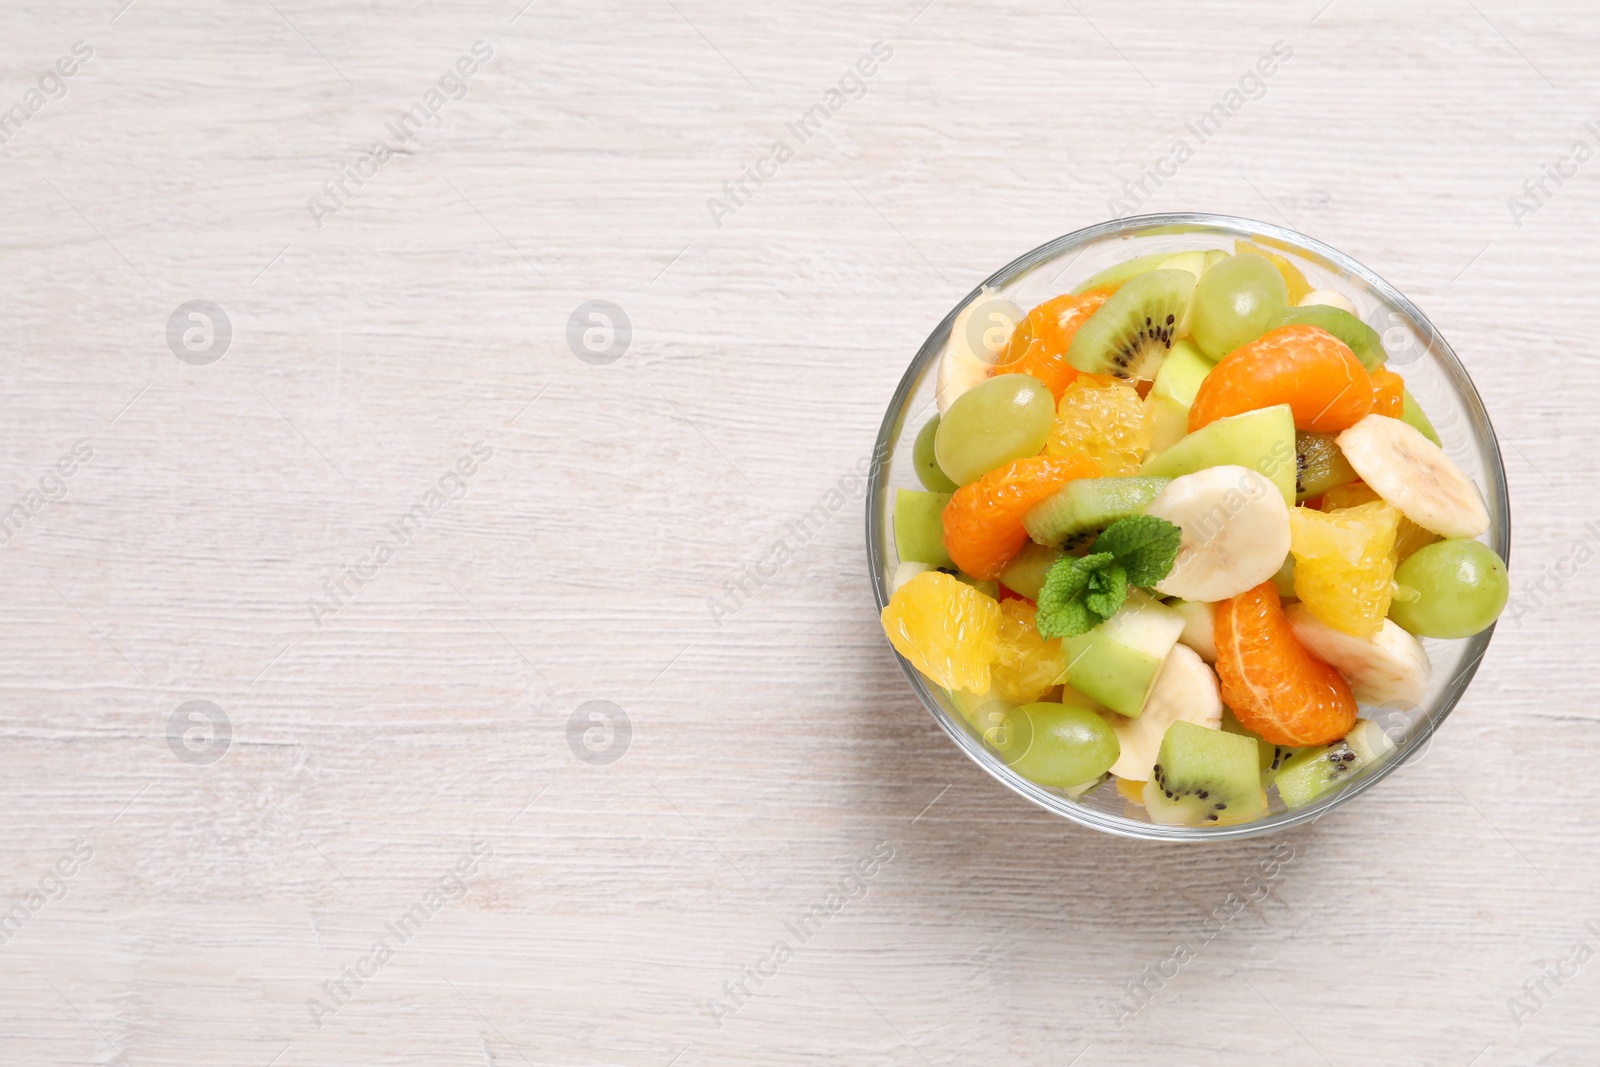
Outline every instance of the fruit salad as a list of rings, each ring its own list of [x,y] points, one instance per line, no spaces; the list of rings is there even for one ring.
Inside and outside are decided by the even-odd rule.
[[[1314,289],[1288,258],[1243,240],[1233,248],[1137,257],[1027,311],[986,290],[958,316],[937,374],[937,412],[916,434],[912,463],[924,490],[898,489],[892,510],[898,562],[881,620],[891,645],[965,716],[978,735],[1019,775],[1071,797],[1118,793],[1132,816],[1163,824],[1219,827],[1303,806],[1379,764],[1394,747],[1373,711],[1421,708],[1430,688],[1430,656],[1423,640],[1465,639],[1493,624],[1510,593],[1505,563],[1481,540],[1491,521],[1480,491],[1452,461],[1373,330],[1341,292]]]

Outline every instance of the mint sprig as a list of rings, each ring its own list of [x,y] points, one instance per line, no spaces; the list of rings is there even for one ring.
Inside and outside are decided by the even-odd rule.
[[[1112,554],[1127,571],[1128,581],[1136,587],[1145,588],[1151,587],[1166,577],[1174,564],[1181,542],[1181,529],[1169,521],[1151,515],[1136,515],[1115,522],[1104,531],[1093,545],[1091,552]]]
[[[1037,598],[1036,627],[1045,638],[1072,637],[1088,632],[1115,614],[1125,602],[1129,585],[1147,589],[1166,577],[1174,564],[1181,540],[1181,530],[1175,525],[1158,517],[1141,515],[1126,518],[1110,525],[1097,539],[1089,556],[1061,558],[1051,569]]]

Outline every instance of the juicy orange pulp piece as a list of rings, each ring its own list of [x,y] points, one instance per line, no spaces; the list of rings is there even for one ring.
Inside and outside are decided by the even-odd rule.
[[[1097,289],[1078,295],[1066,294],[1045,302],[1032,309],[1014,331],[992,370],[991,375],[1019,373],[1032,375],[1048,387],[1058,402],[1066,388],[1076,379],[1078,372],[1066,359],[1066,353],[1078,329],[1107,299],[1107,292]]]
[[[1401,376],[1385,367],[1370,372],[1374,393],[1374,413],[1394,418],[1402,418],[1404,410],[1404,400],[1405,384]]]
[[[1224,357],[1203,380],[1190,411],[1189,429],[1191,433],[1220,418],[1286,403],[1290,405],[1297,430],[1329,433],[1342,431],[1372,412],[1374,404],[1372,379],[1352,351],[1332,334],[1311,325],[1287,325],[1273,330]]]
[[[1052,456],[1084,455],[1099,463],[1103,477],[1130,476],[1138,473],[1141,462],[1150,449],[1153,432],[1153,419],[1150,411],[1131,384],[1107,376],[1081,373],[1059,399],[1056,418],[1045,451]]]
[[[1042,700],[1049,691],[1061,683],[1066,674],[1067,661],[1061,647],[1061,639],[1045,639],[1037,630],[1035,606],[1024,598],[1001,601],[997,651],[990,672],[994,692],[1003,700],[1023,705]]]
[[[1326,744],[1346,736],[1357,718],[1357,705],[1346,682],[1336,669],[1316,657],[1300,643],[1281,609],[1280,597],[1273,581],[1269,581],[1217,605],[1215,632],[1218,655],[1216,667],[1224,703],[1233,710],[1240,723],[1270,743],[1294,747]]]
[[[889,642],[920,672],[943,688],[984,694],[991,686],[991,664],[996,655],[1002,614],[999,606],[988,596],[948,574],[932,570],[917,575],[896,591],[880,615]]]
[[[981,580],[998,579],[1000,573],[1029,540],[1021,519],[1028,511],[1074,479],[1100,476],[1099,464],[1083,456],[1057,457],[1043,455],[1019,459],[985,474],[980,479],[957,490],[943,511],[944,543],[953,561],[962,571]]]
[[[1403,515],[1391,505],[1380,500],[1326,513],[1304,506],[1290,509],[1291,551],[1295,559],[1294,593],[1325,625],[1354,636],[1370,638],[1379,633],[1390,605],[1395,558],[1395,540]]]
[[[1320,511],[1329,512],[1352,508],[1383,499],[1364,482],[1357,481],[1326,491],[1317,506]],[[1402,515],[1394,544],[1394,554],[1396,563],[1402,562],[1419,549],[1442,539],[1440,535],[1431,532]],[[1308,500],[1304,504],[1309,508],[1313,504]]]

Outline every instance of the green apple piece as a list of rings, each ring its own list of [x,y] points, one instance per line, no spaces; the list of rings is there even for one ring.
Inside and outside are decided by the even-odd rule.
[[[1442,445],[1440,437],[1420,405],[1407,389],[1403,398],[1403,406],[1402,421],[1412,426],[1436,445]]]
[[[1170,398],[1183,406],[1186,412],[1193,403],[1201,384],[1216,364],[1202,353],[1198,346],[1188,339],[1181,339],[1173,345],[1156,376],[1151,392],[1153,396]]]
[[[1170,447],[1187,434],[1189,411],[1202,381],[1215,365],[1191,340],[1183,339],[1173,345],[1157,374],[1147,401],[1152,417],[1153,429],[1151,447],[1153,451],[1160,452]]]
[[[952,494],[897,489],[894,512],[894,530],[897,553],[901,561],[923,563],[935,568],[952,568],[954,565],[943,543],[942,513]]]
[[[1225,250],[1215,249],[1206,251],[1206,270],[1214,266],[1229,258],[1232,253]]]
[[[1043,545],[1030,541],[1024,548],[1006,567],[999,578],[1002,584],[1025,597],[1036,601],[1049,571],[1065,553],[1061,548]]]
[[[1082,635],[1065,639],[1063,647],[1067,653],[1069,682],[1074,689],[1111,710],[1130,718],[1138,718],[1156,681],[1163,662],[1184,629],[1184,617],[1141,590],[1131,590],[1123,607],[1106,622]]]
[[[1256,470],[1278,487],[1289,507],[1295,506],[1297,453],[1293,416],[1289,406],[1284,404],[1219,419],[1184,437],[1170,447],[1148,458],[1141,467],[1140,475],[1177,477],[1220,465],[1240,465]]]
[[[1146,399],[1151,418],[1151,450],[1158,453],[1170,448],[1181,440],[1187,433],[1189,407],[1167,397],[1151,395]]]
[[[1197,280],[1207,267],[1206,253],[1202,251],[1192,251],[1173,255],[1158,264],[1156,269],[1175,269],[1186,270],[1193,274]]]
[[[1165,261],[1171,257],[1172,253],[1154,253],[1122,262],[1099,272],[1080,284],[1071,291],[1075,295],[1096,288],[1116,288],[1131,278],[1158,268]]]

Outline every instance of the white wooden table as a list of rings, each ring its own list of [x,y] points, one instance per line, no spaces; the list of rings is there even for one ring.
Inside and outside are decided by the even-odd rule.
[[[963,1064],[1590,1065],[1600,1061],[1600,847],[1595,836],[1596,505],[1594,303],[1600,163],[1573,163],[1520,211],[1507,201],[1594,131],[1600,16],[1589,3],[1472,0],[982,5],[968,0],[757,5],[697,0],[317,4],[300,0],[8,4],[0,14],[3,169],[3,591],[0,726],[0,1063],[23,1065]],[[865,458],[892,387],[929,328],[977,281],[1021,251],[1092,221],[1183,139],[1190,151],[1137,210],[1207,209],[1285,222],[1354,254],[1419,301],[1474,372],[1506,451],[1515,515],[1514,586],[1544,580],[1540,605],[1503,624],[1477,681],[1426,758],[1308,831],[1218,848],[1154,847],[1097,837],[1025,805],[968,764],[919,706],[888,651],[867,598],[859,499],[838,508],[731,613],[710,606]],[[597,331],[569,346],[569,317],[592,300],[622,308],[630,333]],[[1293,52],[1266,78],[1246,77],[1278,41]],[[1186,125],[1219,103],[1228,115],[1203,141]]]

